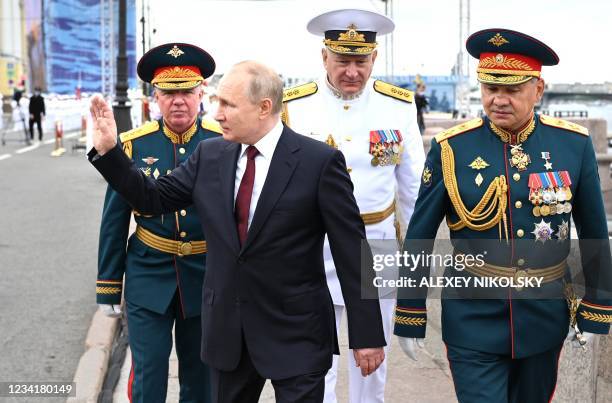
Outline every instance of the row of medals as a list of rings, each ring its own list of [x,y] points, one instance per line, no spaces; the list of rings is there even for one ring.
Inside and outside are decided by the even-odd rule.
[[[549,188],[533,190],[530,192],[529,199],[534,206],[532,211],[533,215],[537,217],[568,213],[572,212],[572,205],[568,202],[572,199],[572,194],[569,187],[564,187],[560,188]],[[531,161],[530,156],[524,152],[520,144],[512,147],[511,154],[510,165],[524,172]],[[543,205],[539,204],[538,200],[542,200]],[[536,196],[535,192],[539,192]]]
[[[569,202],[573,196],[569,187],[539,189],[535,191],[541,192],[540,197],[534,197],[530,194],[529,200],[534,204],[533,211],[533,215],[537,217],[568,213],[569,214],[572,210],[572,206]],[[544,204],[540,205],[537,204],[536,199],[542,200]]]
[[[371,166],[381,166],[396,165],[400,164],[401,160],[401,156],[403,145],[396,142],[392,143],[378,143],[372,146],[371,154],[374,156],[371,160]]]

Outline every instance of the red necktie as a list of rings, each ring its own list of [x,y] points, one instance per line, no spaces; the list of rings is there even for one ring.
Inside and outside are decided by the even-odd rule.
[[[259,152],[254,146],[251,145],[246,148],[247,160],[246,169],[241,180],[235,203],[235,217],[240,244],[242,246],[246,240],[248,231],[248,221],[254,183],[255,173],[255,158]]]

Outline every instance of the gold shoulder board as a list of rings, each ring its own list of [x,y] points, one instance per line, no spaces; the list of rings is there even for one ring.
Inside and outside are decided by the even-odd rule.
[[[436,142],[440,143],[443,141],[455,136],[469,131],[479,127],[483,125],[483,119],[479,118],[476,118],[450,128],[439,133],[435,137]]]
[[[135,139],[152,133],[159,130],[159,125],[158,121],[150,121],[141,126],[136,128],[120,134],[119,139],[120,137],[121,144]]]
[[[283,90],[283,103],[297,99],[302,98],[306,96],[311,95],[317,92],[318,88],[317,84],[314,82],[310,82],[308,83]]]
[[[540,115],[540,122],[546,125],[559,128],[574,132],[581,134],[585,136],[590,136],[587,128],[569,121],[565,120],[544,115]]]
[[[220,125],[219,123],[215,121],[206,120],[202,119],[201,124],[202,128],[212,131],[219,134],[222,134],[222,130]]]
[[[382,94],[389,96],[400,100],[405,102],[412,103],[414,102],[414,92],[385,82],[377,79],[374,83],[374,90]]]

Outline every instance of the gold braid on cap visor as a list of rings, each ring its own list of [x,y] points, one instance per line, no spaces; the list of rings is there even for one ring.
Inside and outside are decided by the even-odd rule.
[[[540,71],[533,69],[528,63],[513,57],[509,57],[499,54],[495,57],[487,57],[480,60],[477,70],[478,76],[478,81],[482,83],[506,85],[517,85],[528,81],[534,77],[540,77]]]
[[[497,75],[482,73],[478,72],[477,78],[480,83],[498,85],[518,85],[526,82],[530,80],[535,77],[539,77],[540,76],[522,75]]]
[[[155,88],[163,90],[184,90],[191,89],[196,87],[202,83],[202,81],[187,81],[183,82],[170,83],[172,82],[164,83],[157,83],[153,84]]]
[[[173,68],[165,70],[155,76],[151,83],[157,88],[167,90],[190,89],[199,85],[204,79],[201,75],[189,69],[178,66],[174,66]]]
[[[325,46],[331,50],[336,53],[349,54],[369,54],[373,52],[377,46],[376,42],[372,43],[368,43],[352,41],[334,41],[330,39],[326,39],[323,41]],[[355,47],[354,49],[346,47],[351,46]]]

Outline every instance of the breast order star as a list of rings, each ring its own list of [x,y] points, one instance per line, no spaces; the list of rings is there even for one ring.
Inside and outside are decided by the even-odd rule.
[[[535,236],[535,242],[541,241],[544,244],[546,240],[550,240],[552,235],[553,231],[551,227],[551,223],[545,222],[543,218],[539,223],[534,223],[535,227],[534,231],[530,232]]]

